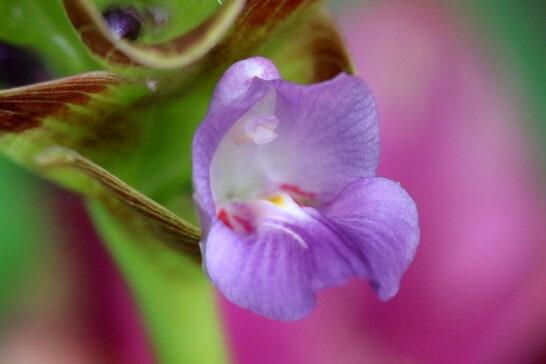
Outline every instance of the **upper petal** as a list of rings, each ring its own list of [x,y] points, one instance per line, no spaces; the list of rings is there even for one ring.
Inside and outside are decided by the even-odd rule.
[[[214,219],[215,215],[214,202],[210,185],[210,165],[215,152],[224,136],[237,120],[270,91],[270,87],[262,82],[252,82],[261,79],[255,77],[262,77],[267,80],[278,77],[278,72],[274,65],[269,60],[259,57],[255,57],[247,60],[238,62],[231,66],[222,77],[217,85],[211,101],[207,115],[197,130],[195,134],[192,146],[193,180],[197,196],[199,196],[200,204],[204,216],[208,216],[209,219]]]
[[[341,73],[332,80],[308,86],[299,85],[280,80],[271,81],[278,95],[276,115],[280,122],[275,130],[279,137],[256,151],[261,163],[266,165],[268,178],[280,183],[292,185],[314,197],[319,202],[329,202],[346,186],[357,179],[374,176],[378,165],[380,149],[377,111],[373,97],[367,85],[359,78]]]
[[[193,146],[194,183],[203,207],[210,217],[214,219],[214,199],[223,200],[233,198],[252,198],[271,189],[286,187],[293,191],[299,191],[321,203],[330,201],[348,184],[360,178],[373,176],[379,160],[379,137],[376,106],[370,91],[363,81],[355,77],[343,74],[329,81],[308,86],[294,84],[278,79],[278,73],[270,62],[261,58],[252,58],[234,64],[221,79],[214,94],[208,114],[196,133]],[[237,196],[238,192],[252,190],[249,196]],[[211,191],[211,183],[221,187]],[[236,135],[246,130],[246,135]],[[257,128],[249,131],[249,127]]]
[[[379,158],[379,139],[377,114],[373,98],[363,81],[355,77],[343,74],[332,80],[309,86],[298,85],[281,80],[263,82],[271,88],[265,96],[235,122],[219,144],[211,165],[211,176],[212,190],[216,201],[224,201],[234,197],[247,199],[284,189],[292,193],[301,194],[318,203],[329,202],[348,184],[357,179],[374,175]],[[257,139],[255,133],[249,133],[248,128],[265,120],[272,120],[261,129],[262,137]]]
[[[211,110],[218,108],[231,106],[234,102],[241,101],[247,92],[254,78],[258,78],[264,80],[269,80],[280,79],[281,77],[275,65],[268,59],[261,57],[253,57],[248,59],[234,63],[223,75],[219,81],[215,89],[210,106]]]
[[[417,210],[414,202],[404,189],[394,182],[384,178],[377,177],[361,179],[346,187],[332,203],[319,208],[320,212],[331,221],[322,221],[338,233],[344,240],[352,242],[366,258],[369,269],[362,277],[370,280],[373,288],[381,300],[387,300],[397,293],[401,277],[413,259],[419,242],[419,231]]]

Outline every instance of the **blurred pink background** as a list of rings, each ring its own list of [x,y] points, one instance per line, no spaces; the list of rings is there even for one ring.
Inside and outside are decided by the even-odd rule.
[[[347,286],[320,293],[316,311],[310,318],[295,323],[270,322],[220,299],[235,363],[358,364],[363,363],[546,363],[546,213],[543,186],[539,184],[538,163],[532,159],[533,139],[525,125],[525,116],[509,77],[502,78],[471,37],[463,23],[445,8],[432,2],[405,2],[400,0],[379,2],[347,14],[339,20],[345,33],[360,76],[371,86],[378,104],[382,137],[382,156],[378,174],[401,182],[418,203],[422,239],[416,258],[403,280],[399,294],[387,303],[379,303],[366,282],[352,280]]]

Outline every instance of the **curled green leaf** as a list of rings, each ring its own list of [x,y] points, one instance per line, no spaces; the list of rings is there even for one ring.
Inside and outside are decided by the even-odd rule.
[[[127,108],[151,92],[144,83],[136,81],[106,72],[98,71],[17,88],[0,90],[0,150],[9,155],[20,163],[28,166],[32,161],[34,154],[50,146],[59,145],[72,149],[101,164],[110,162],[130,152],[130,146],[136,143],[141,129],[137,126],[140,120],[127,117]]]
[[[138,227],[149,229],[157,238],[186,253],[199,255],[198,245],[201,234],[199,229],[188,223],[167,209],[131,187],[107,171],[81,155],[67,148],[57,146],[53,146],[35,155],[35,165],[39,171],[52,179],[69,184],[87,196],[99,199],[109,211],[118,217],[120,221],[134,229]]]
[[[343,39],[330,15],[322,9],[316,9],[295,22],[289,24],[279,31],[279,34],[261,47],[259,53],[273,60],[282,72],[284,77],[298,83],[307,84],[325,81],[343,72],[354,74],[354,68]],[[284,42],[280,39],[290,38],[291,42]]]
[[[238,54],[243,54],[247,53],[275,34],[272,33],[288,22],[300,16],[307,11],[314,5],[322,3],[322,0],[247,0],[244,8],[228,35],[220,47],[225,50],[232,51]],[[290,39],[285,39],[285,41],[290,41]]]
[[[105,66],[120,73],[128,73],[135,74],[139,73],[150,74],[154,70],[184,68],[198,60],[217,44],[236,19],[244,4],[245,0],[231,0],[226,2],[216,13],[192,30],[169,41],[152,44],[131,43],[113,36],[95,5],[88,0],[63,0],[66,11],[72,23],[91,52]],[[148,68],[148,73],[144,70]]]
[[[185,84],[171,86],[171,90],[186,92],[187,86],[196,80],[217,80],[227,67],[239,60],[255,55],[265,56],[275,61],[285,78],[294,82],[307,83],[319,82],[333,77],[341,72],[354,73],[353,67],[342,38],[331,17],[324,11],[321,0],[247,0],[244,8],[222,42],[216,46],[201,60],[197,63],[191,78],[185,74],[172,76],[174,80],[183,80]]]
[[[332,77],[341,71],[352,73],[352,66],[341,39],[330,18],[322,13],[321,0],[234,0],[227,2],[207,20],[183,35],[155,37],[149,33],[133,42],[114,39],[95,4],[106,10],[110,0],[62,0],[75,32],[62,12],[60,2],[53,2],[58,10],[71,39],[71,47],[63,48],[65,56],[74,48],[85,62],[75,66],[58,55],[64,74],[97,68],[82,48],[86,48],[102,66],[115,72],[94,72],[11,90],[0,91],[0,151],[38,173],[86,196],[95,222],[133,291],[158,352],[158,360],[165,363],[196,362],[219,362],[223,352],[222,348],[192,357],[203,342],[220,342],[220,331],[215,320],[210,288],[198,268],[200,230],[181,219],[178,214],[192,221],[190,148],[193,132],[204,116],[215,84],[228,66],[237,60],[254,55],[262,55],[274,60],[285,78],[298,83],[312,83]],[[185,332],[187,336],[180,340],[171,340]],[[135,7],[148,2],[135,0]],[[57,50],[47,42],[47,50],[52,49]]]
[[[122,221],[135,226],[144,225],[162,240],[192,254],[198,254],[199,230],[186,222],[167,209],[140,193],[89,159],[89,155],[106,164],[120,158],[119,154],[133,146],[142,128],[138,117],[124,118],[128,106],[150,92],[143,83],[104,72],[95,72],[17,88],[0,91],[0,149],[24,165],[63,185],[90,197],[98,199]]]

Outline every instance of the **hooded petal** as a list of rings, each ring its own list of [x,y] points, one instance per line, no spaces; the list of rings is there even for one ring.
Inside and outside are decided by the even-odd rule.
[[[369,279],[374,290],[380,299],[385,300],[389,299],[397,293],[401,277],[413,259],[419,242],[419,231],[417,210],[414,202],[404,189],[394,182],[380,177],[361,179],[347,186],[331,204],[319,208],[320,212],[330,220],[326,224],[346,240],[351,241],[366,258],[370,270],[360,277]]]
[[[281,77],[275,65],[268,59],[261,57],[254,57],[247,60],[241,61],[234,64],[225,72],[216,86],[210,108],[212,112],[219,108],[232,106],[237,101],[241,102],[246,95],[253,79],[258,78],[264,80],[269,80],[280,79]]]
[[[239,118],[271,90],[265,83],[253,83],[252,80],[256,77],[267,80],[280,77],[276,68],[271,61],[260,57],[255,57],[248,60],[235,63],[226,71],[216,86],[207,115],[195,134],[192,146],[193,180],[202,211],[202,217],[207,216],[211,219],[215,218],[214,201],[210,185],[210,166],[214,155],[222,138]]]
[[[255,194],[244,198],[267,192],[268,188],[284,188],[319,202],[329,202],[348,184],[360,178],[373,176],[379,159],[379,138],[376,108],[372,95],[363,81],[355,77],[343,74],[332,80],[309,86],[293,84],[280,79],[271,62],[261,58],[253,58],[234,64],[221,79],[217,87],[206,118],[196,133],[193,146],[194,176],[195,187],[205,210],[214,218],[214,200],[226,199],[242,190]],[[260,116],[260,132],[252,134],[253,142],[242,142],[248,135],[248,127],[235,125],[241,122],[254,125]],[[240,137],[225,137],[234,130],[247,130],[247,134]]]
[[[419,237],[416,208],[410,197],[394,182],[374,177],[379,157],[379,139],[376,107],[370,91],[361,79],[343,74],[329,81],[308,86],[293,84],[282,80],[271,62],[258,57],[235,63],[224,75],[217,86],[207,116],[197,131],[193,146],[195,197],[203,230],[202,250],[205,268],[211,280],[229,300],[256,313],[275,319],[290,320],[305,317],[315,304],[315,291],[342,283],[352,276],[368,278],[381,299],[388,299],[396,293],[402,275],[413,258]]]
[[[257,155],[254,159],[266,164],[266,172],[269,178],[275,179],[278,183],[296,187],[320,202],[330,201],[348,184],[359,178],[374,176],[378,164],[380,148],[377,112],[374,99],[367,85],[359,78],[345,74],[341,74],[331,80],[309,86],[298,85],[281,80],[270,81],[278,95],[277,107],[275,113],[280,122],[275,131],[279,137],[262,148],[257,148]]]

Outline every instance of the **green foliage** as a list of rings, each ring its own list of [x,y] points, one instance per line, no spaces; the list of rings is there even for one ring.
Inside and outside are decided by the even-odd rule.
[[[74,27],[95,59],[105,67],[117,73],[132,77],[152,77],[165,76],[168,70],[182,70],[200,59],[223,37],[245,5],[245,0],[229,0],[198,26],[188,31],[176,34],[171,34],[180,26],[173,26],[167,38],[160,29],[169,28],[157,21],[157,8],[136,9],[133,11],[141,12],[139,16],[144,27],[143,41],[128,42],[122,39],[117,39],[111,35],[102,17],[101,10],[90,0],[62,0],[65,9]],[[188,15],[181,12],[169,13],[169,22],[173,24],[182,24],[186,23],[185,19]],[[146,9],[153,12],[146,16]]]
[[[103,11],[113,6],[121,8],[132,8],[137,10],[143,16],[144,24],[144,28],[141,36],[138,42],[148,43],[165,42],[187,32],[196,27],[209,17],[221,7],[220,3],[216,0],[116,0],[115,2],[111,0],[94,0],[93,3],[97,6],[98,10]]]
[[[135,249],[135,237],[117,223],[115,218],[98,203],[90,202],[90,210],[99,230],[105,239],[106,244],[131,287],[140,309],[147,322],[150,337],[157,350],[158,362],[164,364],[195,363],[223,363],[228,361],[215,305],[212,285],[206,280],[199,265],[193,259],[181,254],[176,254],[151,240],[144,239],[138,242],[142,247]]]
[[[16,14],[6,23],[0,24],[0,38],[18,44],[30,46],[42,55],[57,76],[86,72],[97,68],[96,62],[109,71],[93,72],[17,89],[0,91],[0,150],[22,165],[88,197],[90,209],[105,242],[133,291],[161,363],[221,363],[227,360],[210,286],[201,272],[198,246],[199,231],[181,218],[195,222],[191,200],[191,143],[194,131],[204,117],[214,86],[227,67],[237,60],[254,55],[264,55],[276,61],[282,74],[293,82],[310,83],[331,77],[341,71],[351,72],[352,68],[340,37],[330,19],[322,13],[319,0],[301,0],[225,1],[221,7],[215,0],[141,1],[118,1],[117,6],[131,5],[141,10],[153,5],[168,9],[172,24],[154,29],[145,19],[143,39],[133,43],[113,40],[99,14],[111,4],[109,0],[62,0],[56,1],[23,0],[0,5],[0,14]],[[61,5],[66,5],[74,30]]]
[[[9,0],[0,2],[0,13],[2,17],[0,24],[0,39],[18,45],[27,46],[38,52],[45,60],[54,75],[61,77],[99,69],[98,65],[91,59],[85,47],[81,42],[69,21],[59,0]]]

